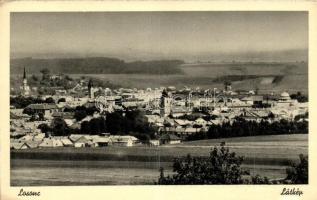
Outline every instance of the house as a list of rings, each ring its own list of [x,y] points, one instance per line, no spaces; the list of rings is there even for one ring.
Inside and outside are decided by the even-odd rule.
[[[67,138],[62,138],[61,141],[64,147],[70,147],[74,146],[71,140]]]
[[[222,123],[220,119],[213,119],[215,120],[211,120],[209,121],[210,125],[221,125]]]
[[[77,135],[73,134],[75,135],[70,135],[69,138],[73,143],[75,145],[73,146],[79,148],[82,147],[87,147],[92,145],[92,142],[84,135]]]
[[[33,140],[36,141],[42,141],[45,137],[45,133],[39,133],[33,137]]]
[[[271,113],[274,115],[276,119],[282,119],[293,120],[295,116],[291,110],[281,109],[271,109]]]
[[[202,118],[199,118],[195,120],[195,125],[197,125],[202,126],[202,127],[207,125],[207,121]]]
[[[98,137],[93,137],[92,142],[95,148],[96,147],[104,147],[109,145],[110,141],[109,137],[105,137],[97,136]]]
[[[185,133],[186,128],[180,127],[176,127],[175,132],[175,134],[180,135],[186,134]]]
[[[69,139],[73,142],[77,141],[77,140],[83,136],[85,135],[77,134],[71,134],[69,137]]]
[[[33,113],[33,115],[39,116],[39,118],[52,118],[53,113],[58,111],[59,108],[58,108],[56,104],[31,104],[25,108],[28,109]]]
[[[39,145],[40,148],[47,148],[58,147],[62,147],[63,145],[64,144],[60,141],[62,140],[50,138],[45,138]]]
[[[245,103],[245,104],[254,105],[262,105],[263,101],[263,96],[257,95],[251,95],[253,96],[248,96],[241,99],[241,101]]]
[[[177,144],[181,143],[181,139],[177,136],[173,134],[165,134],[161,136],[160,139],[159,138],[161,144]]]
[[[160,144],[160,140],[156,140],[152,139],[154,140],[149,140],[150,147],[151,146],[159,146]]]
[[[19,119],[25,119],[30,118],[30,116],[26,114],[23,113],[23,109],[10,109],[10,120],[14,119],[18,120]]]
[[[20,150],[21,149],[28,149],[29,148],[27,144],[24,142],[10,142],[10,149]]]
[[[260,122],[263,118],[264,119],[268,118],[270,112],[265,110],[246,110],[244,111],[239,115],[246,120],[251,121],[256,121]]]
[[[59,118],[68,119],[74,119],[74,117],[75,113],[73,112],[55,112],[51,115],[55,118]]]
[[[148,123],[152,124],[159,123],[163,123],[164,121],[165,120],[158,115],[145,115],[145,116],[147,119]]]
[[[174,126],[175,124],[174,120],[169,118],[165,118],[163,124],[166,126]]]
[[[114,136],[110,136],[109,138],[111,142],[112,145],[120,146],[124,146],[128,147],[135,146],[135,145],[140,143],[139,139],[135,138],[137,137],[126,135],[128,136],[124,136],[116,135]]]
[[[186,128],[184,132],[184,134],[189,135],[199,133],[201,130],[201,128],[193,128],[189,127],[191,128]]]
[[[173,120],[175,121],[175,126],[180,127],[184,127],[185,128],[191,126],[192,122],[188,120],[177,119]]]
[[[297,106],[298,102],[296,99],[291,99],[290,95],[286,92],[284,92],[280,94],[280,96],[276,102],[274,102],[274,106],[276,107],[283,108],[287,108],[295,106]]]
[[[76,121],[76,119],[74,117],[75,113],[73,112],[56,112],[54,113],[53,113],[52,117],[55,118],[62,118],[64,121],[68,126],[72,126]]]
[[[19,137],[19,141],[24,141],[22,142],[28,141],[32,141],[34,137],[35,136],[31,135],[28,134],[24,136],[20,138]]]
[[[187,114],[190,114],[190,109],[189,109],[184,106],[179,106],[175,107],[172,107],[171,111],[171,115],[174,117],[179,117],[183,116]]]
[[[73,124],[69,126],[69,128],[74,129],[80,129],[81,127],[81,123],[77,122],[73,123]],[[65,123],[67,123],[66,121]]]
[[[122,107],[126,110],[134,110],[138,108],[139,104],[138,102],[122,102]]]
[[[27,148],[32,148],[30,149],[34,148],[38,148],[39,146],[42,142],[42,140],[40,141],[26,141],[25,144],[29,147]]]

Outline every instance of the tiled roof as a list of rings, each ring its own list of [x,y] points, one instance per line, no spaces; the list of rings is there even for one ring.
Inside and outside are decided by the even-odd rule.
[[[58,108],[56,104],[31,104],[28,106],[26,107],[32,109],[37,110],[45,110],[56,109]]]

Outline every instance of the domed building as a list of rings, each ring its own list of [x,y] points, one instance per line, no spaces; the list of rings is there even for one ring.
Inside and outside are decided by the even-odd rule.
[[[279,98],[279,101],[290,101],[291,100],[290,96],[287,92],[283,92],[283,94],[282,92]]]
[[[286,92],[282,92],[280,95],[280,96],[275,106],[280,107],[285,107],[283,108],[295,106],[298,103],[296,99],[291,99],[290,95],[288,95],[290,94]]]

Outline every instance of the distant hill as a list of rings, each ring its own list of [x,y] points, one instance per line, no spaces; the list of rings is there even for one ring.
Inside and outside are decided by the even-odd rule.
[[[38,74],[41,69],[48,68],[53,73],[61,73],[70,74],[71,77],[78,78],[85,76],[96,78],[111,84],[117,85],[130,88],[146,88],[150,87],[153,88],[163,86],[175,86],[180,89],[186,86],[194,88],[198,87],[206,89],[209,88],[215,88],[222,89],[224,81],[231,81],[233,90],[254,90],[258,89],[261,93],[275,92],[277,93],[286,91],[292,94],[300,91],[306,95],[308,92],[308,62],[255,62],[207,63],[181,64],[184,62],[177,60],[167,60],[145,61],[126,62],[117,58],[94,57],[93,58],[59,59],[36,59],[28,58],[11,60],[11,74],[17,74],[10,77],[10,87],[15,88],[20,87],[22,83],[23,67],[27,68],[28,75]],[[39,78],[41,76],[35,75]]]
[[[98,57],[89,57],[87,58],[64,58],[42,59],[25,58],[13,59],[10,60],[10,66],[11,74],[20,74],[23,72],[23,68],[26,67],[28,73],[38,73],[42,69],[47,68],[53,73],[80,74],[182,74],[182,70],[177,67],[185,62],[178,60],[164,60],[144,61],[126,62],[122,60],[116,58]]]

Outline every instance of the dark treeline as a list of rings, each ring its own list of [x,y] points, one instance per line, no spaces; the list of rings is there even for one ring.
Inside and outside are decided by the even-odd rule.
[[[23,67],[28,65],[28,73],[36,73],[40,70],[44,68],[48,68],[54,73],[79,74],[177,74],[182,73],[182,70],[177,67],[185,62],[178,60],[168,60],[146,61],[140,61],[132,62],[128,63],[122,60],[116,58],[98,57],[90,57],[88,58],[73,58],[39,59],[26,58],[20,59],[12,59],[10,63],[11,67],[11,73],[19,73],[23,72]]]
[[[15,97],[10,97],[10,105],[15,107],[19,109],[24,108],[31,104],[35,104],[48,103],[55,103],[55,102],[52,98],[48,98],[44,100],[40,98],[28,97],[19,96]]]
[[[230,82],[241,81],[249,79],[253,79],[269,77],[274,77],[275,83],[276,83],[280,82],[283,78],[285,76],[279,75],[225,75],[223,76],[217,77],[217,78],[213,80],[216,84],[217,83]]]
[[[221,125],[211,125],[207,133],[202,133],[188,136],[187,140],[213,139],[218,138],[238,137],[247,136],[268,135],[289,134],[308,133],[308,122],[304,120],[302,121],[291,121],[283,120],[277,121],[270,123],[268,121],[262,120],[261,122],[249,121],[242,118],[238,118],[232,123],[228,122]]]
[[[77,120],[75,121],[80,121],[89,115],[93,115],[96,112],[98,112],[98,109],[94,106],[92,107],[78,106],[76,108],[72,108],[66,107],[64,110],[64,112],[67,112],[74,113],[74,118]]]
[[[296,94],[292,94],[289,96],[293,99],[295,99],[299,102],[308,102],[308,96],[303,95],[301,92],[297,92]]]
[[[123,115],[118,112],[110,113],[106,115],[106,118],[101,117],[99,118],[95,118],[89,121],[86,121],[81,124],[81,130],[80,130],[82,134],[89,134],[94,135],[107,132],[116,135],[132,135],[137,137],[141,140],[147,140],[154,137],[155,130],[151,127],[144,117],[144,115],[139,111],[130,111]]]
[[[155,131],[149,124],[144,117],[144,115],[139,111],[130,111],[123,115],[122,113],[116,112],[107,114],[105,117],[93,118],[89,121],[85,121],[81,123],[80,129],[73,129],[69,128],[62,118],[55,118],[50,126],[44,125],[39,125],[41,130],[46,133],[50,133],[54,136],[67,136],[73,133],[87,134],[92,135],[97,135],[103,133],[111,133],[111,135],[131,135],[136,137],[141,140],[146,141],[150,139],[155,137]]]

